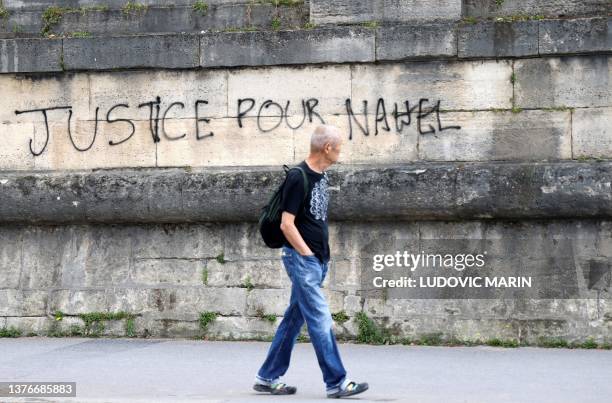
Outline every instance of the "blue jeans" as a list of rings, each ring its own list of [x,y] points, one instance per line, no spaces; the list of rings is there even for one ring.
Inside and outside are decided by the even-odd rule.
[[[302,326],[306,320],[308,333],[312,342],[328,393],[336,392],[346,377],[346,371],[342,363],[337,346],[335,335],[332,329],[332,318],[328,305],[320,288],[325,278],[329,263],[323,263],[315,256],[302,256],[292,248],[283,245],[282,252],[282,260],[286,271],[292,283],[290,302],[284,314],[273,340],[264,363],[257,374],[256,379],[266,382],[276,382],[280,376],[285,374],[289,366],[291,353]]]

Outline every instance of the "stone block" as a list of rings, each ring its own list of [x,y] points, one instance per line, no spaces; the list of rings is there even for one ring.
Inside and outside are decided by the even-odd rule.
[[[273,31],[245,32],[231,32],[207,33],[202,35],[200,46],[200,63],[202,67],[264,66],[269,65],[362,62],[374,61],[374,50],[375,36],[373,31],[363,27],[335,27],[328,29]]]
[[[64,69],[61,64],[62,41],[58,39],[44,39],[22,38],[20,39],[0,39],[0,73],[17,73],[40,72],[60,72]]]
[[[199,39],[197,35],[149,35],[79,38],[70,38],[64,39],[63,47],[64,51],[64,62],[66,70],[97,70],[135,68],[193,68],[199,66]]]
[[[457,36],[455,27],[453,23],[445,22],[437,23],[426,23],[398,25],[384,25],[376,29],[376,60],[396,60],[408,58],[433,57],[453,57],[457,55]]]
[[[22,236],[19,228],[8,226],[2,226],[0,229],[0,275],[2,278],[0,288],[13,289],[19,288],[22,267],[21,262],[23,258],[22,243]]]
[[[197,260],[169,258],[171,259],[157,258],[149,259],[136,259],[133,264],[131,275],[132,282],[139,285],[148,285],[152,286],[163,285],[174,286],[197,285],[203,284],[203,271],[206,267],[203,261]]]
[[[95,107],[90,115],[89,97],[90,93],[90,84],[87,74],[65,73],[57,75],[24,75],[0,74],[0,86],[4,94],[20,94],[20,96],[5,96],[0,99],[0,120],[3,124],[36,123],[34,130],[37,134],[41,134],[33,145],[34,150],[38,152],[44,145],[45,137],[44,114],[39,109],[69,107],[72,111],[72,121],[74,122],[78,117],[83,120],[93,120],[95,115]],[[60,122],[67,124],[69,113],[69,109],[52,109],[46,111],[48,122]],[[19,135],[27,144],[33,131],[29,126]]]
[[[220,263],[214,259],[209,260],[206,265],[207,277],[207,285],[213,287],[242,287],[246,286],[248,281],[253,287],[260,288],[281,288],[288,284],[284,277],[287,277],[282,261],[279,259],[268,260],[228,261],[224,263]]]
[[[423,134],[419,140],[419,158],[425,160],[465,161],[480,160],[528,160],[571,159],[571,120],[569,111],[556,111],[526,110],[519,113],[509,111],[497,112],[452,112],[442,114],[443,119],[461,127],[459,130],[448,130],[442,133]],[[434,119],[428,119],[429,123],[435,125]]]
[[[280,116],[282,109],[284,116],[291,116],[290,125],[295,128],[306,112],[306,119],[317,119],[316,115],[343,113],[345,101],[351,95],[351,74],[349,66],[337,65],[338,66],[316,67],[307,66],[298,68],[290,67],[265,67],[257,69],[244,69],[230,70],[228,78],[228,116],[237,117]],[[287,123],[283,122],[281,127],[286,127]],[[243,100],[239,108],[239,100]],[[254,103],[246,100],[252,99]],[[265,103],[270,101],[275,103]]]
[[[612,158],[612,108],[579,108],[572,111],[572,128],[573,158],[579,158],[583,157],[592,158]]]
[[[604,107],[612,104],[612,82],[609,78],[612,71],[611,56],[602,54],[589,56],[567,56],[516,60],[514,64],[515,82],[514,94],[515,98],[515,105],[521,108],[551,108],[574,107]]]
[[[198,320],[200,312],[215,312],[222,315],[243,315],[246,310],[246,304],[247,290],[244,288],[234,288],[224,287],[218,288],[201,286],[203,287],[188,287],[171,289],[165,288],[152,289],[148,291],[148,305],[151,311],[156,311],[165,318],[173,318],[177,315],[184,319]]]
[[[153,117],[157,117],[157,97],[159,97],[159,119],[162,120],[206,118],[217,118],[227,116],[227,72],[220,70],[153,70],[136,71],[90,72],[86,74],[90,81],[92,106],[100,107],[101,120],[105,120],[110,111],[110,119],[127,119],[149,121],[152,108],[147,104],[153,102]],[[113,124],[129,134],[129,124],[119,122]],[[88,120],[92,119],[95,113],[94,107]],[[196,111],[196,101],[205,101],[208,103],[198,103]],[[118,107],[118,105],[127,105],[127,107]],[[194,129],[196,122],[192,122]]]
[[[390,112],[394,102],[398,102],[400,111],[405,112],[404,102],[409,101],[410,108],[418,108],[419,100],[423,99],[421,111],[425,112],[440,102],[439,110],[456,109],[466,109],[511,108],[512,86],[510,80],[512,69],[510,61],[500,60],[498,61],[444,61],[408,62],[400,64],[358,65],[352,66],[352,108],[355,113],[364,113],[363,101],[368,101],[368,112],[371,113],[376,110],[377,100],[383,98]]]
[[[604,52],[612,50],[612,17],[603,18],[581,18],[561,20],[543,20],[539,22],[539,53],[542,55],[547,54],[570,53]]]
[[[563,17],[593,15],[605,15],[609,10],[609,2],[606,0],[592,0],[588,1],[578,0],[558,0],[554,1],[540,0],[505,0],[502,2],[495,2],[484,0],[466,0],[462,2],[463,4],[463,15],[467,16],[484,17],[510,16],[521,15],[542,15],[546,17]]]
[[[200,259],[218,256],[223,250],[223,240],[219,235],[220,227],[210,223],[193,225],[185,224],[167,224],[133,227],[133,256],[138,259],[178,258],[183,259]]]
[[[0,316],[45,316],[48,299],[47,291],[37,290],[27,290],[5,289],[0,289]]]
[[[399,2],[395,0],[311,0],[311,9],[310,16],[312,21],[317,24],[357,23],[378,20],[376,21],[393,22],[416,20],[459,19],[461,15],[461,3],[451,0],[446,0],[436,3],[436,7],[431,7],[428,2],[421,0],[411,0]]]
[[[259,316],[259,314],[272,314],[282,316],[289,304],[290,300],[291,288],[286,289],[253,289],[247,293],[247,309],[246,314],[249,316]]]
[[[84,313],[107,311],[106,292],[104,289],[93,290],[65,289],[59,289],[50,292],[49,297],[49,312],[53,313],[58,310],[62,312],[66,315],[76,315]]]
[[[486,21],[475,24],[460,24],[458,35],[458,57],[463,58],[490,57],[518,57],[534,55],[538,55],[538,21],[494,22]]]
[[[179,119],[166,121],[164,126],[169,136],[173,136],[176,140],[169,140],[165,137],[157,146],[157,166],[185,166],[196,167],[229,166],[272,165],[280,166],[290,161],[293,156],[294,145],[292,130],[283,125],[274,130],[268,130],[280,124],[284,119],[280,116],[276,117],[248,118],[242,119],[242,128],[238,125],[235,118],[213,119],[207,124],[200,124],[199,137],[196,133],[194,124],[191,120]],[[258,150],[265,149],[266,153],[253,153]]]

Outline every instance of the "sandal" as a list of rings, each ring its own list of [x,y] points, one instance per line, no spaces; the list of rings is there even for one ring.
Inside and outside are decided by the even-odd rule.
[[[275,395],[282,395],[295,394],[297,389],[297,388],[293,386],[289,386],[282,382],[279,382],[271,385],[268,385],[256,383],[253,385],[253,389],[259,392],[266,392]]]
[[[345,388],[333,393],[327,394],[327,398],[338,398],[342,397],[351,396],[366,391],[369,387],[366,382],[361,383],[357,383],[353,381],[350,381]]]

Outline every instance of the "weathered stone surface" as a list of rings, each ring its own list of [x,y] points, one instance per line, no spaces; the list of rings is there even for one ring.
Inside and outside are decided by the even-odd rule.
[[[344,310],[348,316],[353,316],[359,312],[363,311],[363,304],[364,300],[362,297],[354,295],[347,295],[344,299]]]
[[[510,111],[496,112],[451,112],[442,114],[442,119],[460,126],[461,130],[447,130],[441,133],[434,133],[421,136],[419,144],[419,159],[426,160],[453,161],[494,160],[546,160],[571,159],[571,120],[569,111],[548,111],[535,110],[516,113]]]
[[[459,19],[461,14],[461,3],[453,0],[445,0],[436,3],[436,7],[431,7],[429,2],[421,0],[397,1],[391,0],[310,0],[311,8],[310,15],[313,22],[317,24],[342,23],[356,23],[376,20],[393,22],[415,20]]]
[[[514,64],[515,80],[515,86],[514,93],[516,106],[523,108],[591,107],[612,106],[612,82],[609,78],[612,73],[611,55],[594,55],[589,57],[568,56],[517,60]]]
[[[78,290],[80,289],[61,289],[59,290],[51,291],[49,295],[49,312],[54,312],[58,310],[67,315],[76,315],[84,313],[107,311],[106,295],[106,291],[102,289]]]
[[[34,137],[35,135],[35,125],[32,123],[20,123],[12,124],[0,123],[0,140],[4,145],[0,150],[0,170],[30,170],[34,169],[35,159],[29,148],[29,143],[20,135],[14,135],[17,133],[27,133]]]
[[[213,258],[221,254],[224,249],[224,240],[218,235],[224,231],[222,226],[209,223],[194,225],[175,225],[135,226],[131,228],[132,245],[132,252],[135,259],[187,259],[195,261],[202,259]]]
[[[42,146],[47,139],[44,125],[38,123],[36,127],[40,130],[34,133],[35,140],[40,146],[33,146],[35,152],[40,153],[34,160],[34,167],[38,170],[60,170],[108,168],[126,166],[139,167],[154,166],[156,159],[156,145],[150,137],[134,135],[127,141],[118,146],[110,145],[109,141],[119,142],[129,136],[129,128],[128,124],[112,125],[100,123],[96,132],[95,121],[80,120],[71,122],[70,131],[72,138],[68,135],[67,122],[57,122],[49,124],[49,135],[47,144],[43,152]],[[144,134],[150,129],[147,121],[134,121],[135,132]],[[27,133],[16,133],[21,137],[23,142],[27,141]]]
[[[344,299],[345,295],[343,291],[339,291],[331,290],[325,287],[321,289],[324,295],[331,313],[336,313],[344,310]]]
[[[35,2],[14,7],[5,6],[9,13],[0,23],[0,36],[40,36],[40,31],[44,29],[56,34],[86,33],[90,35],[114,35],[160,33],[198,33],[205,30],[268,28],[272,25],[272,21],[279,21],[282,28],[303,26],[308,20],[309,13],[308,4],[278,5],[262,2],[254,2],[250,0],[231,1],[206,1],[207,7],[205,12],[193,9],[193,1],[152,2],[139,0],[138,4],[149,6],[142,10],[123,9],[127,3],[123,0],[108,2],[104,2],[105,9],[100,8],[100,2],[73,1],[59,2],[68,4],[57,23],[45,25],[44,10],[50,6],[58,6],[58,2]]]
[[[426,100],[424,107],[428,109],[440,101],[440,110],[457,109],[470,110],[474,109],[511,108],[512,86],[510,79],[513,70],[509,60],[498,61],[452,61],[408,62],[404,63],[375,65],[367,64],[352,66],[352,108],[356,114],[363,114],[363,100],[367,100],[370,112],[375,111],[378,98],[384,98],[390,113],[394,102],[398,102],[403,112],[402,102],[409,101],[412,108],[421,98]]]
[[[45,139],[44,114],[37,109],[65,106],[71,106],[73,114],[73,123],[76,115],[87,120],[94,118],[96,112],[90,114],[89,98],[90,94],[90,82],[87,74],[64,73],[52,76],[29,74],[20,75],[0,74],[0,86],[4,94],[22,94],[19,97],[0,97],[0,120],[3,130],[6,123],[12,131],[1,136],[11,136],[23,142],[28,150],[28,140],[34,133],[38,138],[31,146],[37,152],[43,147]],[[55,109],[47,112],[47,121],[52,122],[60,122],[67,123],[69,112],[64,109]],[[37,123],[33,125],[19,127],[11,127],[11,125],[22,123]]]
[[[23,259],[20,265],[22,268],[21,286],[24,288],[41,289],[60,287],[62,282],[62,269],[63,265],[71,265],[64,256],[68,257],[70,253],[63,248],[70,247],[69,241],[74,240],[74,234],[70,234],[69,228],[58,226],[45,229],[43,228],[31,227],[22,232],[23,246]]]
[[[330,262],[327,277],[323,285],[331,290],[346,291],[351,290],[355,291],[360,288],[361,273],[358,269],[358,267],[352,259],[331,259]],[[344,251],[338,251],[340,256],[346,256]]]
[[[134,283],[142,285],[167,285],[172,286],[195,285],[199,285],[203,284],[203,271],[205,267],[204,263],[196,260],[180,259],[165,259],[141,259],[135,260],[131,278]]]
[[[87,73],[92,105],[101,106],[100,114],[105,117],[111,107],[120,104],[127,104],[129,108],[118,108],[113,111],[111,119],[128,118],[145,121],[149,119],[150,107],[138,107],[144,103],[160,101],[160,119],[165,116],[167,120],[195,118],[197,113],[199,118],[219,118],[228,116],[226,71],[216,70],[134,70],[132,71],[95,72]],[[118,129],[124,136],[117,136],[117,141],[130,134],[126,123],[117,123]],[[197,112],[195,107],[197,100],[204,100],[209,103],[198,105]],[[92,107],[91,114],[89,120],[93,120],[96,111]],[[175,101],[183,104],[170,107]],[[159,135],[166,140],[160,127]],[[78,73],[78,78],[85,75]],[[168,134],[173,135],[172,131],[168,130]],[[202,130],[206,129],[203,122]]]
[[[57,71],[62,71],[61,61],[62,41],[53,39],[10,39],[0,40],[0,73],[48,72]]]
[[[290,116],[297,115],[296,119],[291,121],[291,126],[296,127],[303,114],[303,102],[313,98],[318,101],[313,110],[320,115],[326,114],[345,113],[345,100],[351,93],[351,67],[346,65],[332,65],[322,68],[318,66],[306,66],[298,68],[290,67],[264,67],[256,69],[236,69],[228,72],[228,116],[234,117],[240,114],[245,117],[270,116],[277,117],[277,122],[280,115],[279,106],[274,105],[264,105],[267,100],[283,103],[280,107],[286,108],[289,100]],[[249,110],[250,103],[245,101],[239,110],[238,105],[240,99],[252,99],[256,102],[253,107]],[[313,121],[318,122],[317,118],[313,114]],[[263,125],[264,129],[269,129],[269,125]]]
[[[511,22],[483,21],[476,24],[433,20],[418,24],[409,20],[396,24],[384,24],[375,29],[359,26],[324,26],[311,29],[294,29],[227,32],[217,32],[195,28],[196,23],[187,22],[188,27],[178,29],[189,19],[179,15],[180,25],[162,16],[154,16],[148,24],[135,24],[128,18],[122,27],[114,29],[103,21],[88,21],[97,13],[69,13],[65,15],[89,19],[71,30],[79,32],[96,23],[101,31],[110,29],[113,36],[71,37],[60,40],[29,38],[0,40],[0,72],[55,72],[63,70],[97,70],[147,68],[181,69],[185,68],[320,64],[431,58],[520,57],[541,54],[593,53],[611,50],[611,17],[516,21]],[[283,19],[284,28],[295,28],[300,25]],[[191,8],[183,8],[181,13],[193,14]],[[230,20],[222,19],[219,23],[226,26]],[[261,4],[254,10],[271,7]],[[39,15],[32,23],[41,24]],[[124,21],[125,15],[111,21]],[[387,8],[388,15],[396,15]],[[236,9],[232,5],[224,9]],[[154,14],[163,9],[155,9]]]
[[[572,131],[573,153],[574,158],[588,157],[603,158],[612,158],[612,108],[579,108],[572,111]]]
[[[5,323],[5,327],[9,328],[13,327],[21,330],[22,336],[27,336],[33,333],[38,334],[46,334],[46,331],[49,327],[53,320],[51,318],[43,316],[33,316],[31,317],[7,317]]]
[[[340,167],[329,172],[333,184],[330,208],[335,220],[408,218],[430,219],[464,218],[477,216],[498,217],[605,217],[611,215],[609,185],[612,165],[604,161],[592,164],[569,162],[530,163],[421,163],[380,167]],[[187,172],[181,169],[96,171],[89,173],[50,174],[5,173],[2,178],[0,197],[0,222],[151,222],[248,221],[257,219],[260,209],[268,200],[268,196],[280,182],[281,172],[275,169],[240,170],[223,168]],[[150,214],[149,207],[166,199],[177,201],[167,214]],[[178,182],[178,186],[161,195],[155,190],[157,183]],[[467,192],[473,195],[465,204],[457,205],[456,198]],[[200,201],[203,192],[209,195],[204,204]],[[384,207],[371,210],[372,203]],[[567,181],[580,176],[580,181]]]
[[[337,126],[344,135],[345,139],[340,157],[339,163],[348,165],[357,164],[369,164],[372,160],[379,164],[405,163],[418,160],[418,152],[419,124],[413,118],[411,124],[406,125],[407,119],[404,115],[403,123],[398,123],[392,115],[396,105],[400,111],[406,111],[406,106],[401,102],[385,105],[388,114],[384,120],[381,114],[376,115],[370,108],[370,113],[367,118],[362,115],[322,115],[325,123]],[[300,162],[308,155],[310,148],[310,137],[319,122],[307,123],[293,132],[294,143],[294,165]],[[367,135],[363,127],[368,127]],[[360,104],[353,107],[360,108]],[[356,109],[355,113],[360,113]]]
[[[206,334],[214,337],[227,339],[238,338],[269,338],[274,335],[275,330],[280,323],[280,319],[273,323],[263,318],[239,317],[218,317],[207,329]]]
[[[257,127],[272,128],[284,119],[280,117],[265,117],[261,118],[249,117],[241,119],[242,127],[237,124],[236,118],[210,119],[210,122],[201,125],[202,135],[198,140],[194,132],[194,120],[188,119],[175,119],[166,121],[164,127],[169,136],[177,137],[186,134],[182,138],[170,141],[166,139],[157,144],[157,158],[155,162],[159,167],[186,166],[196,167],[201,166],[238,166],[261,165],[281,165],[287,162],[294,155],[294,144],[293,131],[284,125],[275,130],[264,132]],[[254,153],[253,149],[266,149],[266,153]]]
[[[417,250],[429,253],[484,253],[485,264],[482,271],[477,273],[464,267],[450,273],[437,267],[431,268],[419,266],[413,277],[437,275],[447,276],[460,275],[485,275],[491,278],[511,278],[515,276],[528,276],[531,280],[531,286],[523,289],[496,288],[389,288],[383,296],[378,297],[372,291],[364,295],[373,298],[404,299],[455,299],[459,298],[499,300],[511,299],[572,298],[597,298],[597,289],[600,276],[592,268],[591,261],[600,253],[606,254],[605,248],[599,247],[597,252],[591,250],[584,254],[573,252],[581,249],[582,242],[576,241],[584,235],[571,225],[563,230],[554,223],[534,225],[525,222],[505,228],[480,222],[472,222],[468,224],[450,223],[423,223],[420,227],[420,241]],[[400,276],[388,271],[372,272],[372,254],[361,267],[362,277],[362,290],[372,290],[374,276],[383,276],[387,278],[396,278]],[[609,259],[603,258],[601,272],[610,272]],[[598,242],[593,234],[598,232],[597,228],[590,227],[590,242]],[[602,241],[608,243],[608,236],[604,235]],[[386,247],[378,250],[394,250]],[[416,247],[406,249],[413,252]]]
[[[247,309],[246,314],[250,316],[268,315],[269,314],[282,316],[289,303],[291,291],[290,287],[286,289],[254,289],[248,292],[247,297]]]
[[[207,285],[213,287],[245,287],[249,284],[257,288],[279,288],[288,285],[287,275],[280,258],[272,260],[227,261],[221,264],[215,259],[208,261],[206,266],[207,280]],[[256,294],[249,293],[249,298]],[[261,292],[261,290],[251,290],[254,291]],[[252,239],[249,241],[253,242],[256,240]]]
[[[16,289],[20,287],[21,263],[23,255],[22,242],[22,235],[20,229],[13,227],[2,227],[0,230],[0,274],[2,278],[0,282],[0,288],[12,289]]]
[[[592,15],[604,15],[610,11],[610,6],[608,0],[591,0],[587,1],[579,0],[557,0],[553,1],[545,0],[505,0],[502,2],[483,0],[465,0],[463,12],[464,16],[488,17],[526,15],[543,15],[547,17],[562,17]]]
[[[65,68],[69,70],[101,70],[121,68],[191,68],[199,66],[199,39],[197,35],[180,35],[119,36],[113,37],[74,38],[64,39],[63,43]]]
[[[254,66],[298,64],[329,62],[333,63],[374,61],[375,55],[375,38],[374,31],[360,27],[338,27],[329,29],[282,31],[241,32],[231,33],[209,33],[201,36],[200,61],[202,67],[237,66]]]
[[[417,24],[395,25],[387,25],[379,27],[376,31],[376,60],[396,60],[406,58],[433,57],[452,57],[457,55],[457,37],[455,24],[446,22],[440,23]]]
[[[606,18],[586,18],[566,20],[545,20],[539,22],[539,54],[545,54],[574,53],[599,52],[612,51],[612,17]]]
[[[66,7],[86,7],[99,5],[99,0],[3,0],[4,6],[8,9],[39,9],[43,10],[51,6]],[[150,6],[168,6],[168,0],[140,0],[139,4]],[[103,3],[109,7],[114,8],[120,8],[125,5],[125,1],[121,0],[107,0]],[[209,3],[217,4],[218,3],[233,3],[244,2],[244,0],[208,0]],[[172,0],[171,3],[175,5],[189,5],[193,2],[190,0]]]
[[[521,337],[533,341],[540,336],[558,336],[571,341],[593,336],[600,340],[607,335],[610,317],[606,273],[594,271],[590,262],[612,256],[612,222],[594,219],[562,220],[498,221],[494,220],[401,222],[396,220],[371,223],[334,222],[331,226],[335,248],[323,290],[332,313],[345,311],[350,320],[334,327],[342,337],[354,337],[359,330],[353,317],[361,310],[399,336],[419,337],[430,332],[470,340],[494,337]],[[188,285],[177,282],[164,282],[154,289],[144,285],[123,287],[105,286],[98,289],[58,289],[47,291],[0,290],[0,324],[12,323],[26,331],[45,333],[52,322],[48,319],[58,309],[66,315],[58,328],[69,332],[71,324],[82,324],[77,314],[101,311],[112,312],[125,311],[135,314],[136,334],[169,337],[189,337],[203,334],[198,322],[201,311],[219,312],[217,319],[209,325],[206,335],[225,338],[271,337],[289,301],[290,286],[287,282],[279,289],[261,288],[254,277],[252,291],[243,285]],[[440,298],[394,298],[390,289],[386,299],[359,289],[351,291],[351,285],[372,271],[372,254],[414,249],[433,239],[443,248],[443,240],[450,239],[468,242],[493,241],[490,253],[501,253],[499,260],[486,269],[500,275],[504,267],[522,267],[523,273],[538,277],[538,273],[562,271],[573,275],[572,284],[564,284],[570,292],[572,287],[591,292],[580,299],[570,298],[520,300],[497,298],[484,299]],[[226,269],[233,279],[252,274],[260,263],[275,265],[273,260],[256,260],[219,263],[215,260],[208,261],[211,279],[216,268]],[[77,244],[83,236],[83,227],[69,225],[64,232],[67,236],[64,243]],[[107,322],[103,335],[125,335],[125,320]],[[91,225],[89,239],[115,237],[106,226]],[[197,229],[198,225],[167,224],[166,231],[190,234],[189,227]],[[117,259],[128,258],[131,252],[128,248],[116,250]],[[566,261],[570,266],[561,266],[558,257],[566,257],[568,253],[574,255]],[[240,233],[227,234],[220,231],[210,236],[230,238]],[[9,234],[24,227],[5,227],[0,232]],[[263,315],[273,314],[279,316],[273,324]],[[26,243],[39,244],[38,238],[26,237]],[[109,265],[105,270],[112,279],[114,267]],[[57,236],[56,231],[47,228],[48,237]],[[344,245],[354,244],[359,254]],[[48,292],[52,296],[47,308],[46,301]],[[262,278],[266,276],[266,268],[262,266]],[[167,273],[178,279],[183,276]],[[429,290],[432,297],[437,290]],[[350,262],[350,269],[343,263]]]
[[[157,311],[166,318],[173,318],[177,315],[180,317],[198,319],[201,312],[215,312],[222,315],[244,315],[247,307],[246,299],[248,290],[244,288],[219,287],[219,288],[201,286],[203,287],[184,287],[173,289],[166,288],[150,290],[148,302],[149,307]]]
[[[257,227],[251,222],[230,222],[222,224],[222,231],[224,238],[222,251],[224,254],[224,259],[230,261],[236,261],[239,265],[241,261],[259,260],[280,260],[281,254],[281,250],[268,248],[264,243]],[[271,178],[267,178],[264,180],[271,180]]]
[[[0,289],[0,316],[13,316],[17,317],[34,316],[43,316],[46,312],[45,310],[47,306],[47,292],[39,290],[2,289]]]
[[[375,1],[359,0],[355,1],[339,0],[311,0],[310,20],[317,24],[328,23],[354,23],[375,20],[377,15],[380,13],[382,4],[381,0]]]
[[[458,57],[463,58],[488,57],[516,57],[534,55],[538,55],[538,21],[496,22],[485,21],[474,24],[460,24],[458,30]]]

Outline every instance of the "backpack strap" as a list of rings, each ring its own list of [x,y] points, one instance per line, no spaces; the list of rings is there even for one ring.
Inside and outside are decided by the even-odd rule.
[[[287,174],[291,169],[296,169],[300,170],[301,173],[303,178],[304,188],[304,195],[302,203],[306,203],[305,202],[308,196],[309,181],[308,180],[306,172],[300,167],[299,166],[295,166],[291,168],[289,167],[285,164],[283,164],[283,168]]]

